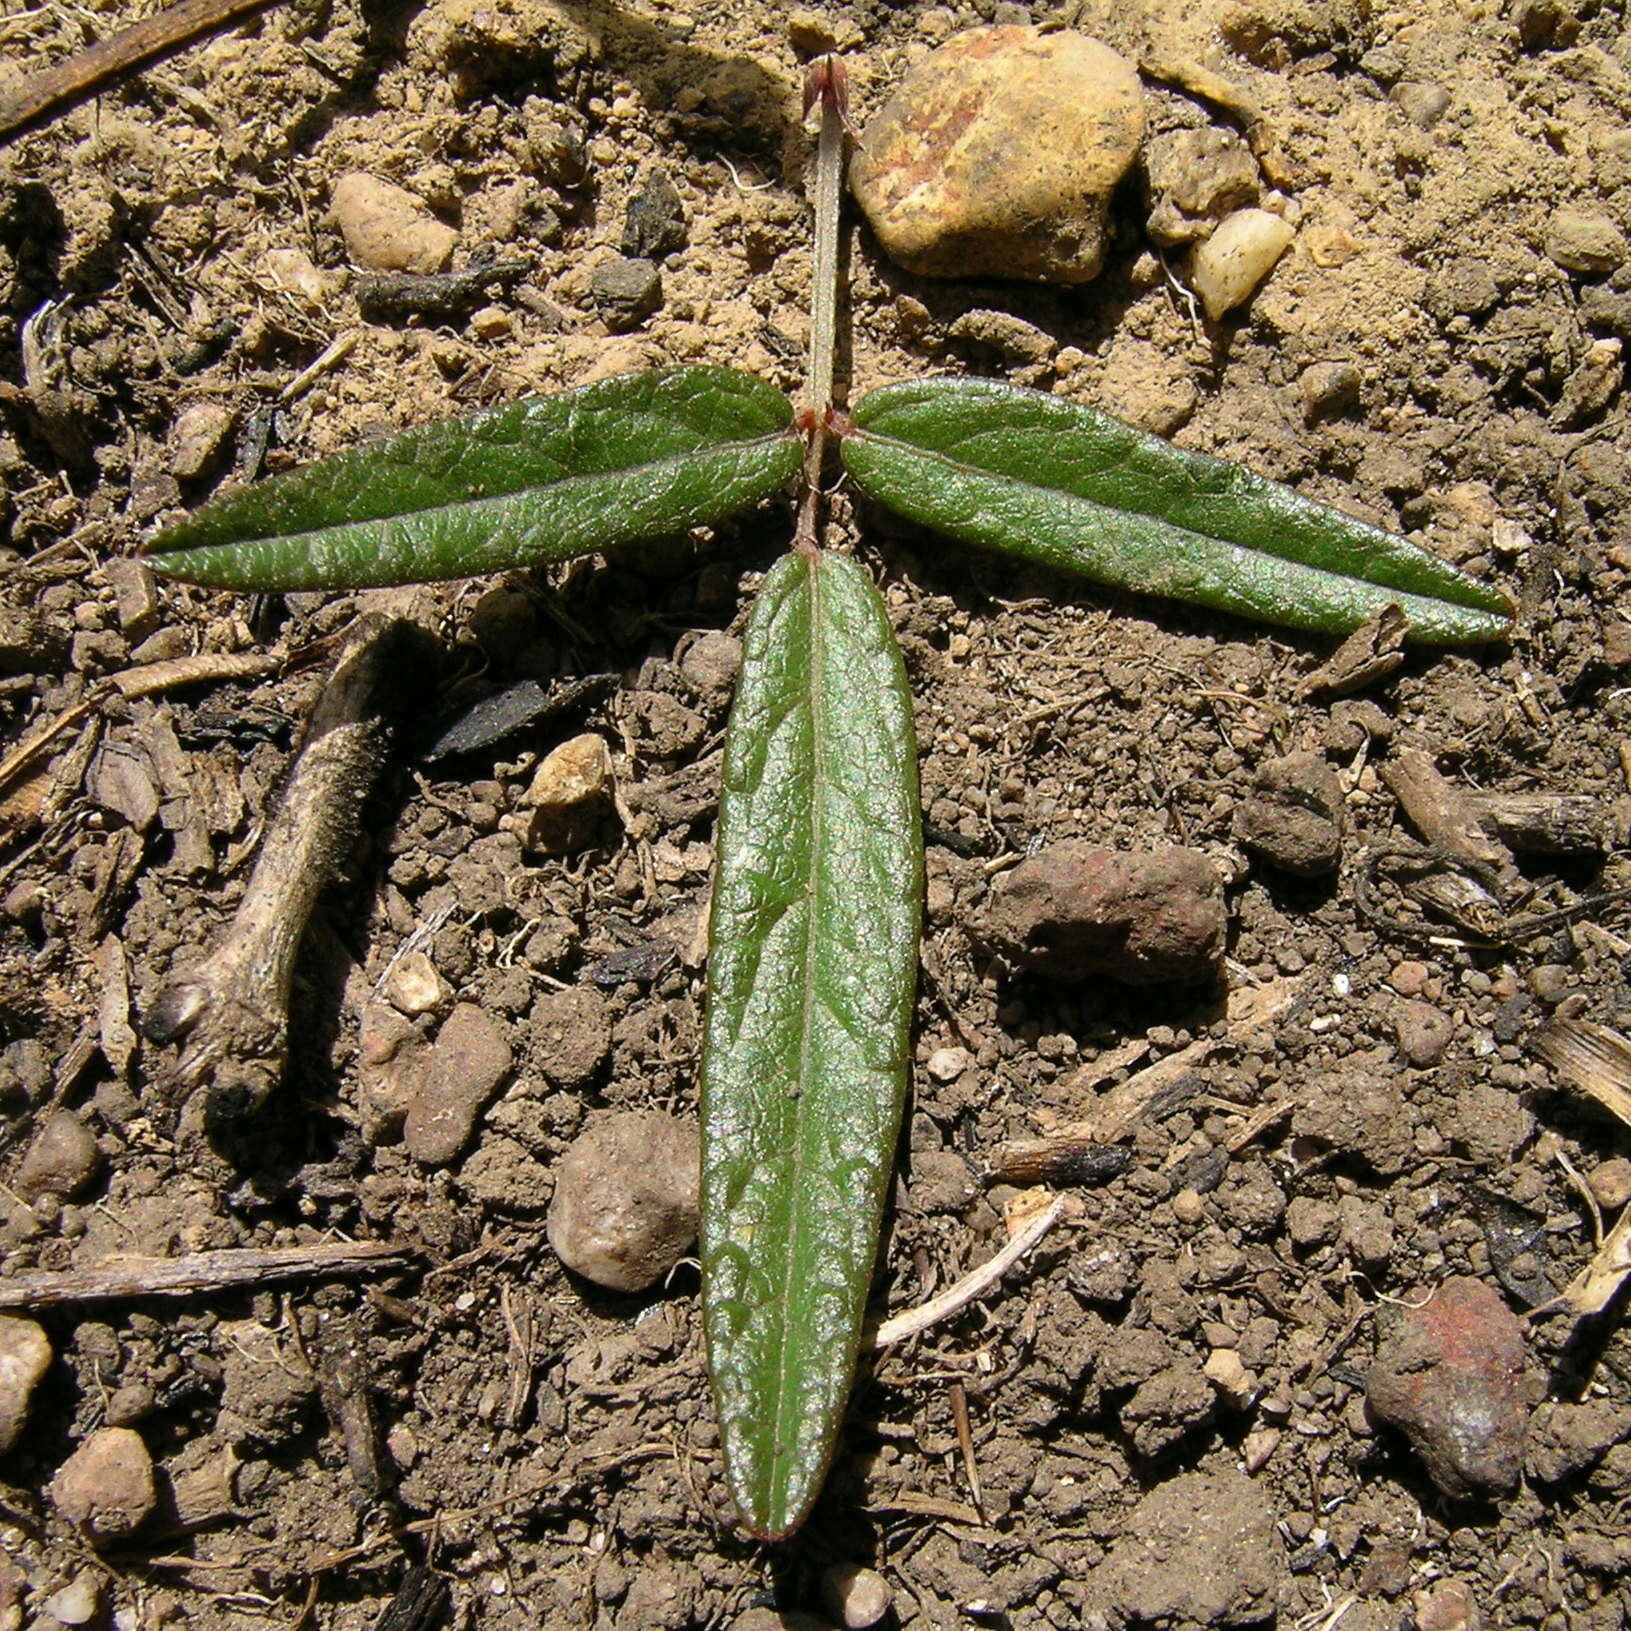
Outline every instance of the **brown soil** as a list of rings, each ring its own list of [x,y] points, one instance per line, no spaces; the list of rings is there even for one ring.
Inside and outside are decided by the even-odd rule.
[[[1227,870],[1232,983],[1298,982],[1296,1003],[1263,1036],[1217,1047],[1129,1137],[1133,1158],[1000,1294],[864,1369],[834,1476],[809,1528],[772,1556],[731,1534],[704,1381],[694,1270],[640,1297],[594,1292],[562,1271],[543,1233],[554,1161],[597,1109],[693,1110],[703,975],[693,948],[708,881],[724,691],[684,658],[703,633],[731,628],[789,532],[783,512],[562,573],[453,586],[415,601],[443,642],[425,713],[445,714],[479,682],[617,676],[575,715],[453,768],[394,760],[301,954],[289,1078],[230,1161],[177,1137],[168,1052],[130,1029],[167,972],[228,918],[318,669],[76,709],[106,675],[181,652],[298,651],[344,627],[369,596],[247,598],[162,587],[154,609],[115,565],[153,518],[203,499],[240,460],[274,469],[446,411],[665,361],[729,362],[797,388],[809,266],[794,48],[780,7],[303,0],[173,60],[0,154],[0,523],[8,529],[0,708],[8,741],[61,718],[49,755],[3,787],[0,1100],[7,1179],[46,1118],[67,1107],[96,1133],[100,1170],[73,1201],[0,1199],[4,1271],[340,1235],[408,1241],[435,1266],[386,1280],[42,1313],[56,1356],[0,1476],[0,1627],[31,1623],[92,1558],[46,1492],[79,1440],[112,1418],[138,1430],[179,1502],[96,1564],[104,1622],[226,1628],[374,1626],[415,1558],[447,1577],[458,1626],[719,1627],[812,1610],[828,1563],[875,1563],[904,1625],[1449,1625],[1455,1579],[1490,1623],[1608,1631],[1626,1624],[1628,1415],[1605,1407],[1559,1451],[1561,1404],[1631,1405],[1617,1320],[1530,1325],[1531,1477],[1498,1504],[1450,1504],[1362,1402],[1379,1301],[1454,1275],[1562,1287],[1591,1255],[1592,1221],[1573,1181],[1624,1151],[1626,1130],[1562,1091],[1529,1040],[1556,1009],[1631,1030],[1623,906],[1492,948],[1442,925],[1420,939],[1355,904],[1364,855],[1412,836],[1377,767],[1416,747],[1463,787],[1585,794],[1625,849],[1631,645],[1619,608],[1631,566],[1617,340],[1631,338],[1631,266],[1573,272],[1552,257],[1560,208],[1631,224],[1631,30],[1612,4],[1209,0],[1188,8],[1085,0],[1079,23],[1134,58],[1207,60],[1254,97],[1275,140],[1298,241],[1247,311],[1208,335],[1150,250],[1129,184],[1104,275],[1081,291],[912,280],[854,238],[852,387],[953,369],[1045,382],[1397,528],[1506,587],[1523,610],[1513,642],[1478,654],[1418,654],[1355,702],[1309,701],[1301,685],[1331,646],[964,556],[877,516],[852,517],[896,619],[917,694],[930,891],[913,1098],[878,1305],[903,1309],[993,1252],[1005,1197],[973,1182],[996,1145],[1078,1117],[1129,1072],[1228,1027],[1208,993],[1062,986],[995,967],[968,934],[998,872],[1041,842],[1197,846]],[[455,1165],[417,1165],[365,1093],[359,1033],[377,983],[410,936],[442,981],[422,1032],[469,1002],[509,1025],[514,1068]],[[366,323],[327,203],[336,179],[358,169],[400,182],[460,232],[456,266],[487,248],[527,270],[467,320]],[[1264,759],[1320,753],[1343,778],[1346,860],[1330,884],[1288,881],[1235,847],[1232,821]],[[524,855],[507,819],[542,753],[588,723],[613,743],[621,802],[592,847],[565,862]],[[672,176],[690,216],[654,317],[609,337],[589,285],[651,165]],[[865,4],[800,18],[857,51],[851,86],[863,114],[934,41],[975,20],[1045,20],[1022,5]],[[112,1],[0,16],[0,88],[121,20]],[[1528,864],[1529,914],[1628,879],[1613,857]],[[1153,129],[1227,121],[1216,109],[1149,80]],[[1241,1406],[1215,1399],[1201,1364],[1232,1347],[1257,1383]],[[950,1406],[954,1381],[966,1394],[984,1513],[975,1512]],[[656,942],[674,948],[604,989],[586,977],[602,958]],[[1304,415],[1329,364],[1358,368],[1358,400]],[[1533,1219],[1521,1282],[1486,1191]],[[358,1451],[357,1400],[374,1412],[383,1461]],[[1245,1143],[1240,1129],[1280,1100],[1294,1107]],[[582,177],[551,126],[583,136]]]

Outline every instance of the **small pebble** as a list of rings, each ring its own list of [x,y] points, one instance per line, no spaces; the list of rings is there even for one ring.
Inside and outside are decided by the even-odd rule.
[[[880,1622],[893,1606],[893,1594],[885,1578],[873,1568],[847,1563],[829,1565],[821,1576],[820,1589],[824,1605],[835,1621],[847,1631],[864,1631]]]
[[[398,958],[384,985],[383,994],[399,1013],[411,1017],[416,1017],[434,1009],[446,994],[446,988],[429,956],[419,951],[412,951]]]
[[[1213,975],[1221,956],[1225,926],[1221,875],[1209,859],[1198,851],[1172,846],[1145,853],[1115,852],[1070,839],[1043,849],[1002,876],[977,918],[979,937],[1028,968],[1068,981],[1104,973],[1132,985]]]
[[[1588,1185],[1597,1204],[1606,1210],[1616,1210],[1631,1202],[1631,1161],[1624,1157],[1613,1157],[1601,1163],[1590,1172],[1587,1179]]]
[[[1282,1433],[1276,1428],[1257,1429],[1248,1435],[1241,1445],[1243,1469],[1249,1474],[1256,1474],[1268,1463],[1281,1441]]]
[[[1607,215],[1566,207],[1554,212],[1547,225],[1544,242],[1546,254],[1553,262],[1567,270],[1583,274],[1600,274],[1614,271],[1626,260],[1627,250],[1625,239],[1617,224]]]
[[[46,1597],[41,1605],[43,1611],[65,1626],[78,1626],[88,1624],[98,1616],[102,1607],[102,1577],[96,1569],[84,1569],[66,1584]]]
[[[67,1199],[79,1195],[95,1179],[101,1158],[94,1134],[74,1111],[60,1110],[49,1116],[35,1135],[12,1182],[13,1192],[30,1205],[48,1193]]]
[[[1209,237],[1195,248],[1191,257],[1191,281],[1210,321],[1217,322],[1223,315],[1248,300],[1292,243],[1295,234],[1289,223],[1273,213],[1256,208],[1241,210],[1227,217]]]
[[[1401,1002],[1394,1016],[1394,1027],[1401,1054],[1411,1066],[1421,1069],[1429,1068],[1439,1063],[1447,1050],[1454,1031],[1453,1020],[1441,1010],[1428,1003],[1416,1000]]]
[[[602,1286],[624,1292],[641,1292],[666,1276],[696,1239],[700,1177],[699,1141],[696,1126],[657,1111],[611,1113],[597,1119],[572,1145],[557,1167],[556,1188],[548,1211],[547,1230],[551,1245],[567,1268]]]
[[[1399,995],[1409,998],[1421,996],[1427,987],[1432,972],[1425,963],[1414,960],[1406,960],[1396,964],[1389,977],[1389,983]]]
[[[418,198],[398,186],[365,172],[345,174],[335,185],[331,200],[331,217],[343,236],[351,262],[363,270],[427,274],[441,271],[447,266],[459,237],[457,231],[436,219]]]
[[[1417,1597],[1415,1615],[1415,1631],[1481,1631],[1482,1616],[1471,1588],[1465,1582],[1453,1578],[1440,1580]]]
[[[686,245],[687,225],[683,201],[667,171],[658,166],[647,171],[628,203],[620,248],[624,256],[655,262],[678,251]]]
[[[958,33],[912,69],[867,127],[850,172],[852,188],[888,256],[913,273],[936,277],[993,276],[1075,284],[1097,277],[1106,252],[1105,213],[1111,196],[1137,154],[1144,130],[1143,92],[1135,69],[1108,46],[1073,31],[1000,24]]]
[[[592,840],[612,784],[613,769],[610,751],[603,737],[588,732],[559,745],[542,762],[519,803],[534,810],[527,837],[528,849],[551,855],[566,855],[583,848]]]
[[[1244,1364],[1238,1352],[1231,1348],[1219,1348],[1210,1353],[1203,1367],[1206,1376],[1224,1400],[1236,1410],[1247,1409],[1255,1398],[1260,1386],[1258,1379]]]
[[[513,1054],[501,1024],[473,1003],[457,1004],[443,1024],[418,1075],[416,1091],[408,1108],[403,1135],[405,1148],[413,1158],[427,1165],[442,1165],[453,1160],[467,1145],[481,1111],[513,1065]]]
[[[954,1080],[975,1063],[974,1057],[965,1047],[936,1049],[929,1057],[926,1063],[928,1073],[935,1081],[948,1082]]]
[[[1498,1294],[1478,1280],[1454,1276],[1430,1295],[1422,1287],[1408,1293],[1404,1302],[1384,1304],[1378,1312],[1379,1345],[1366,1381],[1366,1398],[1375,1415],[1405,1432],[1440,1492],[1453,1499],[1498,1499],[1513,1493],[1522,1470],[1529,1412],[1524,1396],[1525,1330]]]
[[[661,307],[663,296],[661,273],[654,261],[642,258],[614,257],[597,265],[591,275],[590,294],[597,313],[613,333],[625,333],[637,327]]]
[[[226,404],[211,400],[201,400],[189,404],[178,414],[169,439],[171,470],[180,481],[195,480],[206,472],[217,458],[235,423],[235,411]]]
[[[130,1428],[106,1427],[93,1432],[61,1467],[50,1485],[50,1497],[58,1512],[96,1544],[119,1540],[133,1534],[151,1513],[155,1498],[154,1467],[142,1438]]]
[[[27,1418],[33,1392],[51,1364],[53,1356],[49,1341],[41,1327],[31,1320],[0,1315],[0,1456],[12,1449],[18,1441]]]

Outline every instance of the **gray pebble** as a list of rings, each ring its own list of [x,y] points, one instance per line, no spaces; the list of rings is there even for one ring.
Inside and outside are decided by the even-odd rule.
[[[1556,210],[1547,225],[1545,236],[1545,252],[1553,262],[1569,271],[1585,274],[1612,272],[1626,260],[1627,251],[1624,237],[1616,223],[1606,215],[1567,207]]]
[[[1388,98],[1418,127],[1425,130],[1431,129],[1440,122],[1449,108],[1452,100],[1450,93],[1441,86],[1429,82],[1402,80],[1392,87]]]
[[[628,203],[621,246],[624,256],[655,261],[683,249],[687,240],[687,225],[683,201],[668,173],[659,166],[647,171]]]
[[[663,297],[661,275],[657,266],[649,259],[617,257],[603,262],[594,269],[591,279],[591,295],[598,314],[613,332],[623,332],[634,329],[661,306]]]

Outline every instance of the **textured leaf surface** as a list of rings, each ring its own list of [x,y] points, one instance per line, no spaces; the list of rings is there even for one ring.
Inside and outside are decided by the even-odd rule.
[[[855,430],[842,444],[843,462],[864,492],[889,508],[958,539],[1075,572],[1123,589],[1168,595],[1270,622],[1329,632],[1349,632],[1391,602],[1404,608],[1411,639],[1454,643],[1494,639],[1507,632],[1511,618],[1505,599],[1411,542],[1317,504],[1234,464],[1183,450],[1089,408],[1042,393],[985,381],[936,380],[885,387],[866,395],[854,413]]]
[[[746,1527],[765,1538],[785,1534],[801,1523],[822,1482],[849,1389],[902,1106],[919,931],[922,856],[911,711],[900,653],[880,598],[862,570],[845,557],[788,555],[769,574],[753,610],[727,743],[711,922],[708,1017],[703,1066],[702,1264],[710,1367],[731,1487]]]
[[[692,367],[629,375],[410,431],[380,447],[350,451],[227,495],[160,536],[147,560],[156,571],[200,583],[246,589],[366,587],[461,577],[558,560],[720,519],[764,499],[797,471],[801,454],[787,401],[772,386],[725,367]]]

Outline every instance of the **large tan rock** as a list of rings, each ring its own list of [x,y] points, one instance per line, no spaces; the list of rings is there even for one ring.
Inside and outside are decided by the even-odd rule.
[[[1095,278],[1105,257],[1104,217],[1109,198],[1137,154],[1145,126],[1141,86],[1133,67],[1105,44],[1069,30],[1045,32],[1033,27],[992,25],[955,35],[914,69],[867,127],[851,170],[851,187],[889,256],[912,272],[937,277],[995,276],[1074,284]]]

